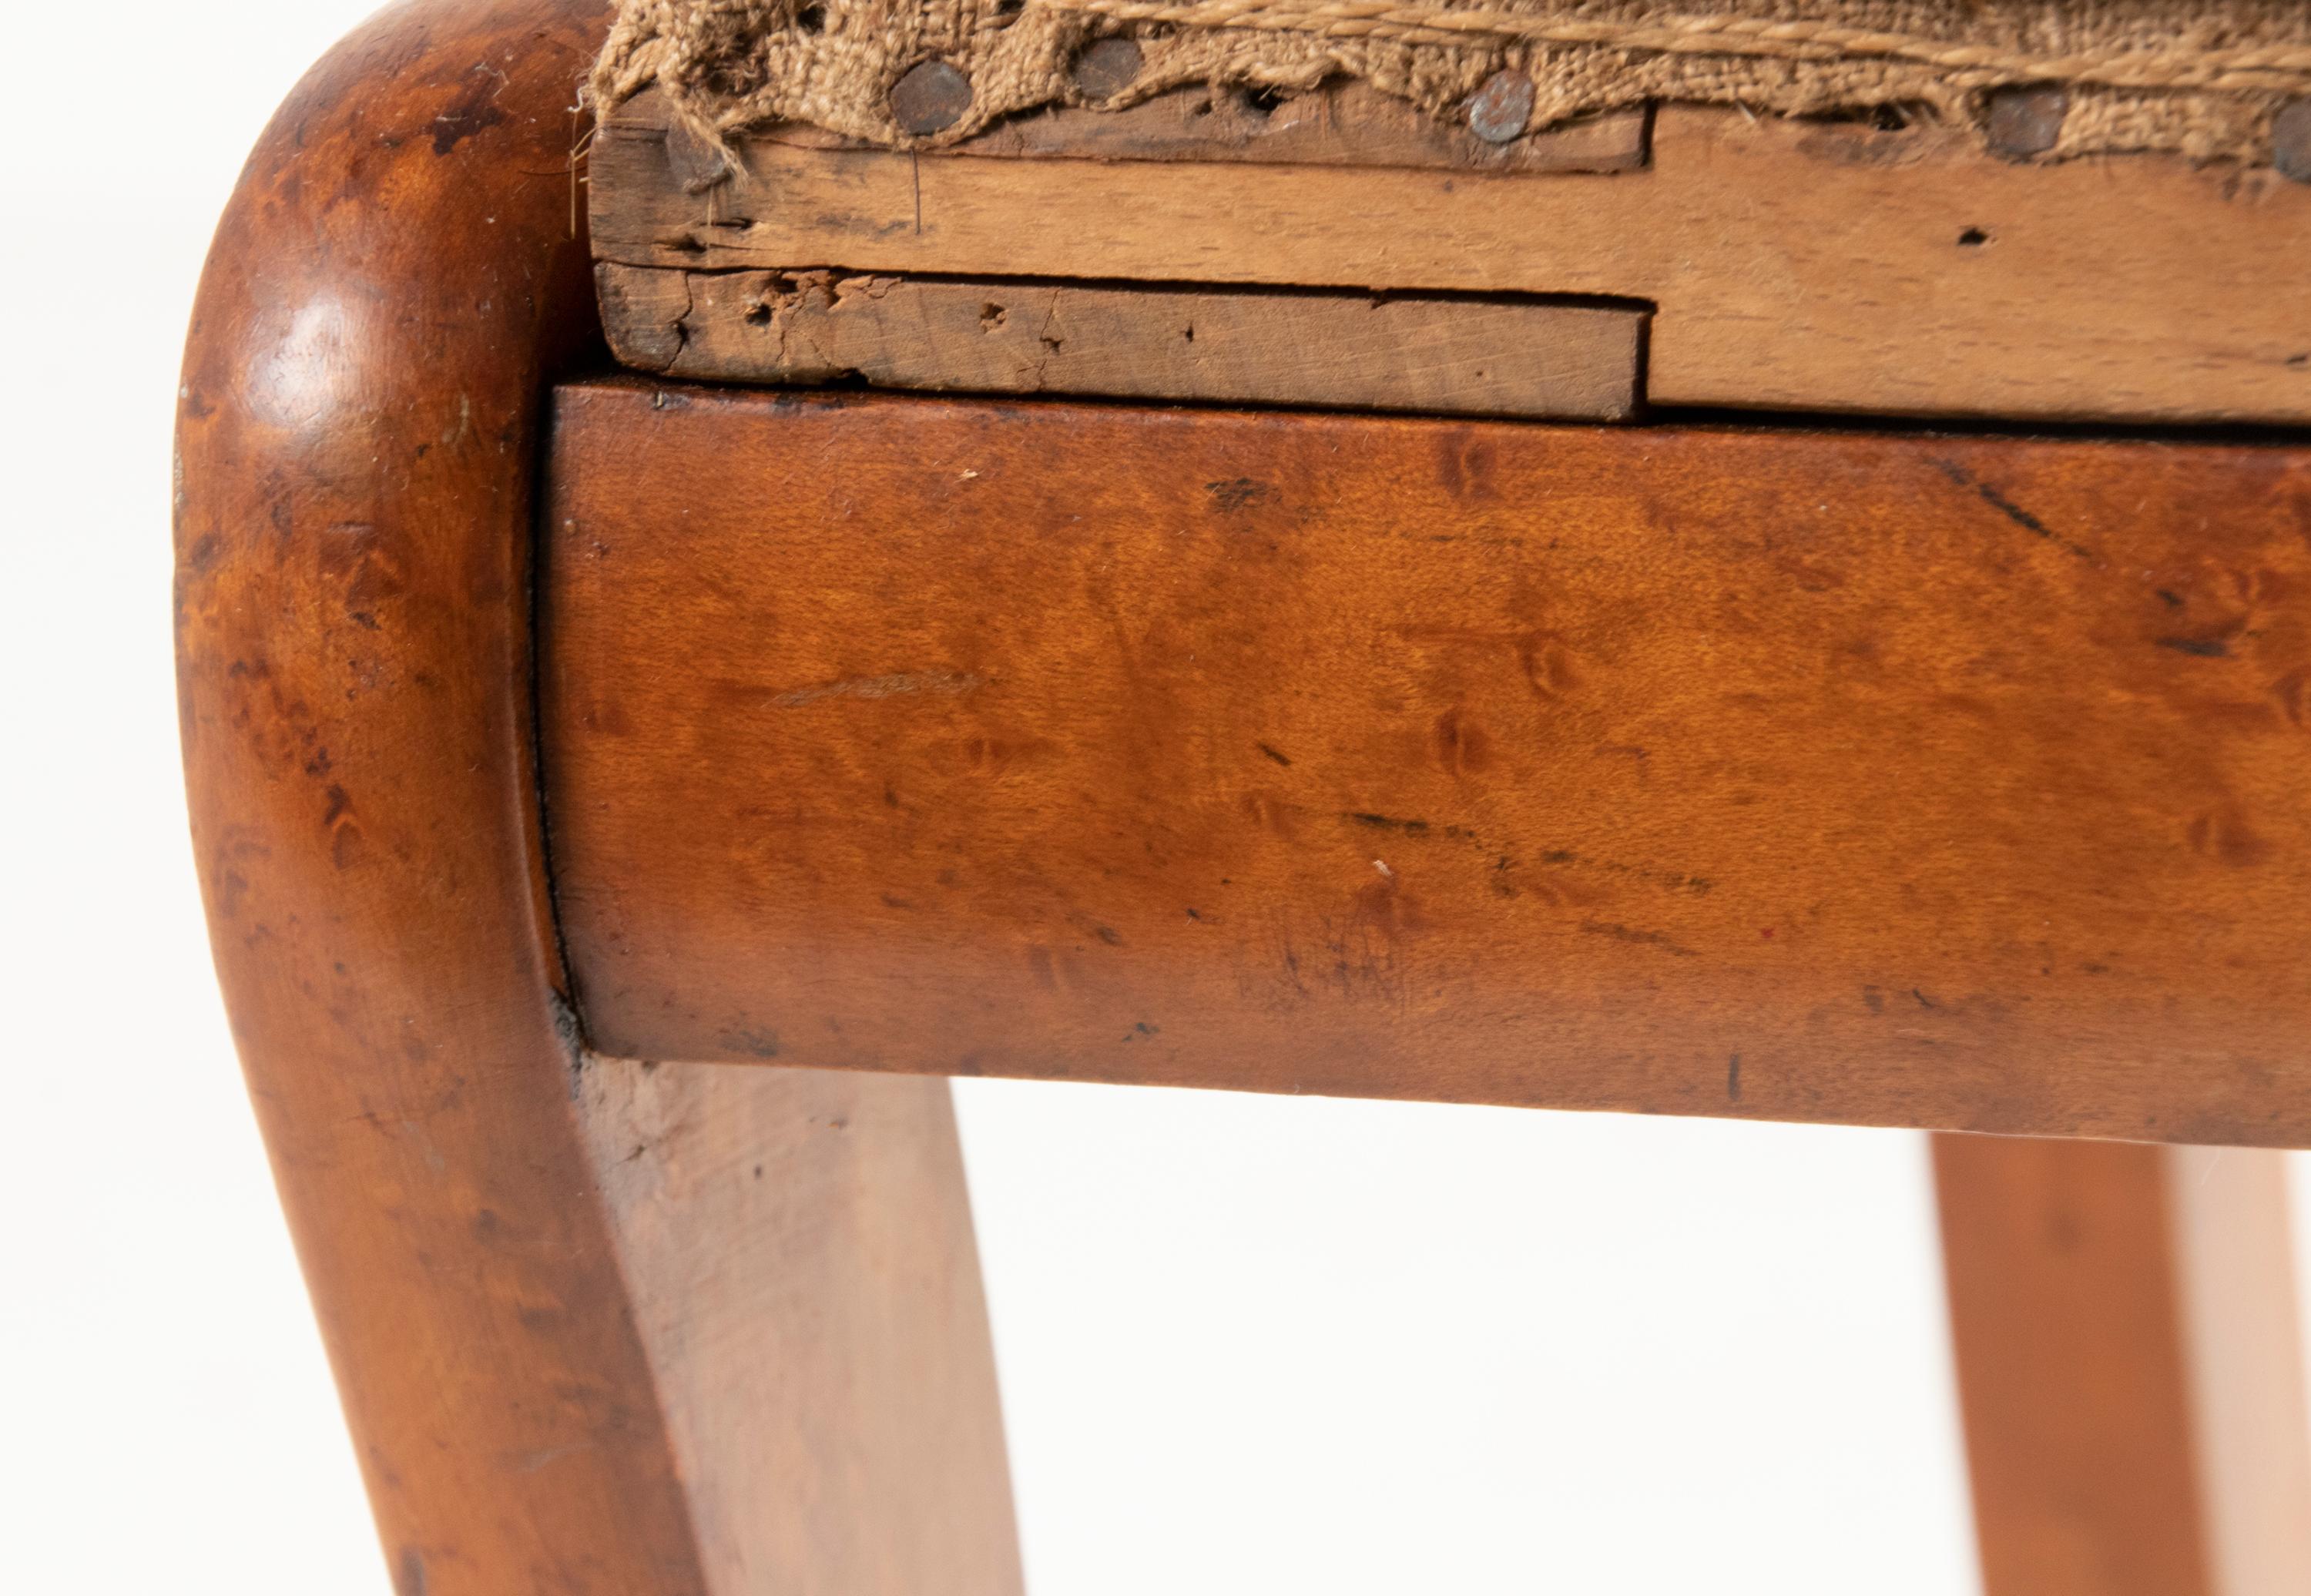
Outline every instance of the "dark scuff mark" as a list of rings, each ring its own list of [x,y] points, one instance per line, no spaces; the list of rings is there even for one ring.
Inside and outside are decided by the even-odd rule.
[[[1586,934],[1608,937],[1618,941],[1657,947],[1678,957],[1699,957],[1696,950],[1679,945],[1662,933],[1633,928],[1617,923],[1592,920],[1583,922],[1580,929]]]
[[[2229,653],[2228,641],[2219,639],[2163,638],[2156,640],[2157,646],[2195,657],[2214,658],[2226,658]]]
[[[414,1546],[404,1546],[396,1563],[394,1579],[396,1596],[426,1596],[428,1582],[424,1561],[421,1550]]]
[[[1981,500],[2003,514],[2009,520],[2080,559],[2092,563],[2098,557],[2090,550],[2061,536],[2030,511],[2010,498],[1993,485],[1983,481],[1957,461],[1937,459],[1931,464],[1954,484],[1972,489]]]
[[[1367,827],[1398,832],[1409,836],[1425,836],[1430,830],[1430,823],[1420,819],[1404,819],[1367,812],[1344,812],[1343,817]]]
[[[773,1060],[780,1056],[781,1048],[781,1039],[776,1032],[750,1026],[735,1026],[723,1030],[716,1039],[722,1047],[758,1059]]]
[[[1271,501],[1276,498],[1276,491],[1267,484],[1247,477],[1209,482],[1204,484],[1216,507],[1224,511],[1235,512]]]
[[[467,83],[449,106],[436,117],[432,147],[436,157],[450,154],[461,141],[506,122],[506,114],[493,103],[507,84],[504,74],[484,64],[478,64],[469,72]]]
[[[1727,1094],[1729,1102],[1739,1103],[1741,1098],[1741,1085],[1740,1077],[1742,1059],[1740,1054],[1737,1052],[1730,1056],[1727,1078]]]
[[[1276,748],[1263,742],[1255,744],[1263,755],[1278,764],[1289,768],[1294,761]]]

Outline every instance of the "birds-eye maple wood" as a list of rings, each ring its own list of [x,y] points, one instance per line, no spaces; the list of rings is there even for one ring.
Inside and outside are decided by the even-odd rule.
[[[544,574],[543,737],[563,932],[591,1034],[615,1053],[2229,1143],[2310,1140],[2311,764],[2304,758],[2311,659],[2311,451],[2291,447],[1509,424],[674,389],[615,379],[561,390]]]

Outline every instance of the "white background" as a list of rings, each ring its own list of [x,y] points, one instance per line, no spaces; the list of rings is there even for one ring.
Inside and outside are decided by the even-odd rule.
[[[1975,1589],[1923,1141],[1899,1133],[972,1082],[958,1093],[992,1303],[1031,1581],[1037,1596],[1524,1591],[1961,1596]],[[344,0],[115,1],[11,14],[13,140],[0,168],[0,295],[9,362],[0,393],[0,958],[10,1093],[0,1210],[0,1583],[21,1592],[386,1593],[387,1581],[213,987],[179,791],[169,631],[168,454],[176,365],[198,262],[245,150],[300,70],[368,8]]]

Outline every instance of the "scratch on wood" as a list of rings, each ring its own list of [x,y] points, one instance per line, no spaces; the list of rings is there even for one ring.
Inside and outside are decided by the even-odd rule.
[[[984,678],[977,674],[935,671],[847,678],[783,691],[774,695],[771,702],[779,708],[797,708],[829,698],[844,697],[873,700],[923,693],[958,695],[972,692],[984,684]]]
[[[1640,929],[1616,923],[1591,920],[1583,923],[1581,928],[1583,933],[1608,937],[1619,941],[1658,947],[1678,957],[1697,957],[1696,950],[1681,946],[1661,932]]]

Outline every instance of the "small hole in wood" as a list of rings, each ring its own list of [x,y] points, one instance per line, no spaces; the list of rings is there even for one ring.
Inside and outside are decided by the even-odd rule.
[[[1988,242],[1990,235],[1980,227],[1967,227],[1959,234],[1957,241],[1959,246],[1971,248],[1983,246]]]
[[[1278,90],[1272,87],[1248,88],[1238,91],[1238,99],[1244,109],[1256,118],[1267,118],[1288,98]]]
[[[1880,132],[1905,131],[1913,126],[1924,114],[1922,109],[1900,104],[1884,104],[1845,108],[1803,115],[1796,119],[1809,123],[1860,126]]]
[[[1002,327],[1007,318],[1006,309],[1000,305],[990,302],[982,305],[980,314],[980,321],[983,331],[990,333]]]
[[[769,305],[763,303],[757,303],[748,308],[744,318],[748,325],[760,326],[768,323],[772,318],[772,313]]]

